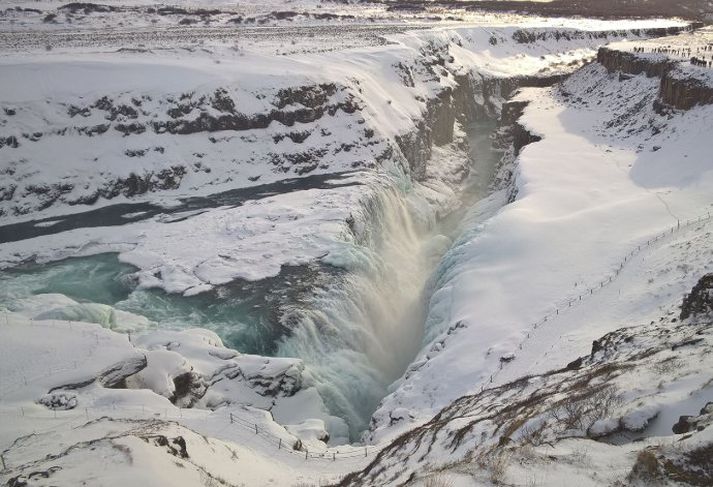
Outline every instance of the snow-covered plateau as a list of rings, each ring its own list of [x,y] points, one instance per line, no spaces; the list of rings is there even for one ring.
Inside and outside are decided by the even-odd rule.
[[[397,12],[385,4],[260,2],[154,5],[141,1],[71,4],[15,1],[0,14],[0,484],[9,486],[104,485],[268,486],[713,485],[713,29],[677,19],[593,20],[476,13],[468,9]]]

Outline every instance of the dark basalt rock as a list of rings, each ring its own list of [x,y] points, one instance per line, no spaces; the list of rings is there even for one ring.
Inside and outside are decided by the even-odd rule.
[[[283,89],[279,90],[274,101],[272,103],[277,109],[282,109],[289,105],[298,104],[308,108],[315,108],[325,105],[330,97],[334,95],[337,91],[336,85],[332,83],[323,83],[323,84]]]
[[[620,80],[622,75],[635,75],[644,74],[648,77],[656,77],[660,79],[658,98],[654,103],[654,107],[659,114],[665,114],[667,107],[683,110],[687,110],[699,104],[713,104],[713,87],[701,80],[695,78],[692,73],[687,73],[678,68],[678,64],[668,59],[656,60],[641,57],[635,53],[616,50],[605,47],[601,47],[597,55],[597,61],[605,67],[610,73],[620,72]]]
[[[9,479],[7,483],[7,487],[27,487],[31,485],[36,485],[36,482],[41,479],[48,479],[56,472],[62,470],[62,467],[58,466],[53,466],[46,470],[41,470],[33,471],[25,475],[20,475]]]
[[[189,456],[185,439],[181,436],[170,438],[163,435],[154,435],[152,436],[141,436],[140,438],[147,443],[160,447],[166,448],[169,454],[179,458],[185,459],[189,458]]]
[[[606,48],[607,47],[603,47],[598,50],[597,61],[605,67],[609,73],[619,71],[631,75],[646,74],[647,77],[661,77],[673,67],[674,63],[668,60],[655,61],[643,58],[634,53]]]
[[[17,136],[8,136],[6,137],[0,137],[0,149],[4,147],[16,148],[19,147],[19,143],[16,137]]]
[[[684,297],[681,308],[680,319],[684,320],[690,317],[710,316],[713,312],[713,274],[707,274],[702,277],[692,289],[691,292]]]
[[[685,110],[690,109],[697,105],[713,104],[713,87],[700,80],[687,76],[678,70],[673,70],[668,72],[662,77],[659,92],[659,99],[664,103],[674,108]]]
[[[673,425],[672,430],[674,434],[681,434],[689,432],[691,429],[691,424],[690,426],[689,421],[693,416],[685,415],[679,418],[678,422]]]
[[[567,364],[566,369],[567,370],[575,370],[579,369],[582,365],[583,361],[582,357],[579,358]]]
[[[192,407],[198,400],[204,396],[207,390],[207,385],[201,376],[193,372],[187,372],[173,378],[174,388],[174,394],[169,400],[174,404],[184,407]]]
[[[85,2],[74,2],[63,5],[57,9],[59,10],[68,12],[73,14],[81,11],[81,12],[85,14],[95,13],[102,13],[113,12],[117,10],[117,8],[109,5],[98,4]]]

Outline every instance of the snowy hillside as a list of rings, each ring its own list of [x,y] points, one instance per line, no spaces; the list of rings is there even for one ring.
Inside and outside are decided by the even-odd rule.
[[[517,358],[503,370],[510,380],[530,372],[539,360],[545,368],[561,365],[539,358],[544,346],[581,355],[595,337],[611,328],[598,329],[552,315],[599,287],[636,250],[659,234],[711,212],[711,150],[709,133],[713,114],[712,106],[699,106],[687,111],[669,110],[659,115],[656,105],[661,78],[609,72],[599,64],[591,64],[553,88],[524,90],[515,100],[529,102],[520,123],[543,140],[524,148],[516,163],[516,200],[491,217],[488,199],[473,210],[464,231],[436,273],[425,333],[432,341],[408,371],[403,387],[396,390],[374,416],[378,424],[390,425],[390,412],[405,407],[413,421],[424,421],[455,398],[487,382],[508,356]],[[678,285],[674,294],[676,300],[699,275],[703,264],[685,264],[694,272]],[[520,344],[535,340],[534,355],[523,361],[518,360]],[[606,319],[601,308],[597,312],[607,327],[617,327],[624,315]],[[653,294],[650,306],[661,307],[661,295]],[[632,317],[642,316],[643,310],[636,307],[628,311]],[[541,330],[532,329],[547,316],[551,318]],[[620,287],[622,301],[633,290]],[[448,336],[457,323],[457,341]],[[446,366],[450,372],[445,379],[440,371]]]
[[[47,2],[36,13],[21,2],[0,17],[0,345],[1,483],[9,485],[126,485],[333,485],[553,485],[574,477],[586,485],[710,479],[710,300],[711,249],[713,81],[709,67],[689,61],[689,50],[704,60],[713,41],[710,29],[668,37],[690,28],[684,21],[553,19],[463,13],[458,19],[400,15],[382,5],[291,3],[286,17],[267,4],[180,6],[170,13],[140,2],[66,6]]]

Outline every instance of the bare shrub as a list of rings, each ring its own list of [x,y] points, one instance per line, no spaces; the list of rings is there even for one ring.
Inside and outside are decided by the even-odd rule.
[[[608,386],[579,394],[572,395],[560,401],[550,412],[550,417],[565,430],[579,430],[586,432],[595,422],[611,415],[618,406],[623,402],[615,386]]]
[[[441,474],[430,476],[426,478],[423,484],[424,487],[453,487],[453,483],[448,477]]]
[[[627,479],[630,481],[639,481],[645,483],[653,482],[659,480],[661,477],[659,470],[659,463],[655,454],[649,450],[642,450],[639,453],[630,473],[628,474]]]
[[[529,422],[523,425],[520,430],[520,437],[519,439],[521,443],[529,445],[538,446],[542,444],[543,438],[543,432],[546,426],[546,422],[542,421],[539,425]]]
[[[490,473],[490,479],[494,484],[499,485],[504,483],[510,459],[510,453],[506,451],[497,451],[490,456],[488,464],[488,469]]]

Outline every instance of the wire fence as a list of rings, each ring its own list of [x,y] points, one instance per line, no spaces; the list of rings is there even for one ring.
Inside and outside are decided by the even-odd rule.
[[[35,407],[10,407],[0,408],[0,415],[39,420],[52,420],[51,425],[44,427],[39,423],[33,425],[33,434],[53,431],[65,425],[76,423],[80,424],[102,418],[144,420],[156,420],[181,422],[183,420],[206,421],[213,415],[212,411],[189,408],[158,408],[139,405],[113,405],[105,407],[78,407],[70,409],[42,409]],[[299,439],[287,431],[281,436],[269,431],[267,427],[247,418],[242,417],[235,412],[228,412],[225,417],[231,426],[238,427],[257,436],[265,443],[287,454],[306,460],[314,460],[331,461],[368,458],[376,455],[382,448],[372,445],[359,446],[347,445],[330,448],[312,450]],[[5,464],[4,452],[0,452],[0,467],[4,468]],[[218,421],[214,416],[209,420]]]
[[[534,335],[537,329],[553,321],[563,312],[577,305],[610,285],[617,279],[624,269],[637,255],[659,243],[664,239],[699,224],[710,222],[713,216],[709,210],[705,214],[683,221],[678,220],[677,224],[657,234],[638,245],[625,255],[621,261],[614,267],[614,271],[607,275],[600,281],[571,298],[566,299],[563,303],[554,307],[551,311],[529,326],[524,338],[518,345],[518,351],[522,349]],[[501,357],[498,368],[489,378],[487,383],[492,384],[502,370],[515,358],[514,354],[510,357]],[[484,383],[479,390],[484,391],[487,387]]]
[[[127,416],[132,418],[145,419],[180,420],[186,417],[201,420],[192,412],[203,411],[207,417],[212,411],[189,408],[158,408],[138,405],[134,406],[112,404],[102,407],[78,407],[66,410],[57,408],[40,410],[30,407],[13,407],[9,409],[2,407],[2,399],[7,398],[10,394],[21,391],[32,384],[41,384],[41,381],[65,372],[79,370],[84,362],[91,357],[91,352],[85,360],[73,361],[64,366],[53,366],[44,371],[30,375],[23,373],[16,374],[16,379],[13,384],[1,384],[0,389],[0,414],[5,414],[38,419],[65,419],[69,417],[70,421],[82,419],[87,421],[102,417],[116,417]],[[322,450],[312,450],[295,436],[287,432],[282,437],[270,432],[266,427],[241,416],[234,412],[229,412],[226,417],[231,425],[243,428],[252,432],[265,442],[288,454],[302,457],[306,460],[320,460],[335,461],[345,459],[355,459],[373,456],[380,450],[373,446],[358,447],[351,445]],[[15,315],[11,319],[6,310],[4,320],[5,324],[22,322],[57,329],[72,329],[72,322],[57,320],[36,320]],[[90,341],[95,349],[101,341],[100,330],[82,329],[82,333],[86,336],[95,335]]]
[[[351,445],[340,448],[330,449],[322,451],[311,451],[298,440],[291,443],[279,436],[272,433],[261,427],[256,423],[240,417],[232,412],[229,415],[230,423],[250,431],[278,449],[302,457],[306,460],[311,459],[334,461],[342,459],[364,458],[375,455],[381,449],[375,446],[356,447]]]
[[[347,445],[319,451],[312,451],[293,435],[287,432],[283,437],[273,433],[263,426],[234,412],[229,412],[227,416],[230,425],[248,430],[265,442],[280,451],[309,460],[333,461],[373,457],[381,451],[381,447],[374,445],[360,447],[352,445]],[[562,312],[575,306],[613,283],[630,261],[643,251],[652,247],[668,237],[698,224],[711,222],[712,214],[708,211],[706,214],[677,224],[639,244],[624,256],[611,273],[593,285],[584,289],[581,293],[565,300],[537,321],[531,324],[524,338],[517,346],[521,351],[538,329],[555,320]],[[200,414],[196,412],[202,411],[204,419],[213,412],[193,409],[165,408],[161,411],[143,406],[112,405],[102,408],[77,408],[72,411],[69,421],[80,419],[88,420],[106,416],[118,416],[122,413],[129,414],[131,418],[179,420],[184,418],[184,413],[190,412],[189,417],[200,420]],[[3,398],[8,393],[19,390],[33,382],[61,372],[77,369],[80,362],[74,361],[72,366],[50,369],[48,373],[32,377],[22,376],[22,381],[13,388],[0,388]],[[13,414],[50,419],[59,419],[66,418],[69,411],[45,410],[43,415],[34,410],[18,407]],[[41,320],[43,326],[72,328],[72,322],[59,322],[52,320]],[[498,370],[489,376],[488,384],[492,384],[498,374],[510,362],[501,358]],[[95,348],[101,340],[97,329],[95,333]],[[6,311],[5,323],[9,325],[10,321]],[[28,317],[23,319],[29,322],[37,323]],[[0,414],[7,413],[7,409],[0,409]],[[82,333],[92,333],[90,329]],[[0,454],[0,460],[4,463],[4,459]],[[483,383],[481,391],[486,388]]]

